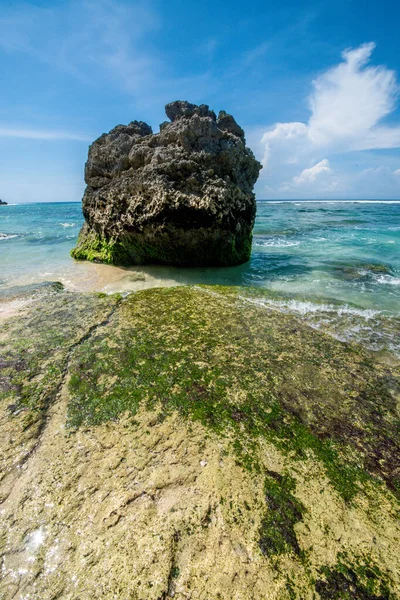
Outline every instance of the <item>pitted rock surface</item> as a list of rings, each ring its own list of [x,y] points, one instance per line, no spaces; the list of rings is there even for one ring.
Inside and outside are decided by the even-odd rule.
[[[232,265],[244,263],[250,258],[252,233],[256,210],[255,196],[253,191],[261,166],[246,144],[243,130],[231,115],[221,111],[218,116],[205,105],[197,106],[184,101],[177,101],[166,105],[166,113],[171,122],[162,122],[159,133],[153,134],[150,126],[143,122],[133,121],[128,126],[120,125],[98,138],[90,147],[85,170],[86,189],[83,199],[83,211],[86,222],[82,229],[78,243],[72,254],[75,258],[122,264],[137,264],[154,263],[184,265]]]
[[[376,361],[375,355],[324,335],[293,317],[248,301],[264,297],[260,289],[211,286],[180,287],[140,291],[127,297],[48,290],[1,324],[0,335],[0,600],[358,600],[394,600],[400,598],[400,531],[398,487],[398,362]]]

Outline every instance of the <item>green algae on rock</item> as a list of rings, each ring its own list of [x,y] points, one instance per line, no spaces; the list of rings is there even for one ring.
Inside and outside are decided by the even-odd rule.
[[[316,589],[318,592],[321,600],[390,600],[393,596],[379,568],[363,560],[359,561],[353,559],[353,563],[349,564],[346,556],[339,555],[337,565],[333,568],[325,567],[321,568],[321,573],[324,578],[320,579],[316,582]]]
[[[304,511],[304,507],[291,493],[295,488],[295,481],[289,476],[269,471],[265,481],[265,494],[268,510],[261,524],[259,544],[262,552],[267,556],[281,554],[292,551],[300,555],[300,550],[294,529],[294,525],[302,520],[302,516]]]
[[[295,319],[249,306],[244,309],[233,294],[215,296],[212,289],[186,288],[154,290],[129,296],[115,317],[111,341],[107,334],[80,346],[74,356],[71,367],[69,423],[75,427],[82,423],[96,424],[129,410],[134,414],[143,398],[151,406],[160,405],[163,414],[175,409],[220,433],[229,430],[237,434],[235,449],[247,464],[252,460],[251,445],[258,436],[263,436],[301,458],[309,448],[323,461],[334,483],[347,500],[357,491],[357,481],[369,474],[381,476],[394,489],[397,457],[395,401],[383,378],[377,377],[377,367],[361,349],[337,342],[300,325]],[[340,460],[344,448],[348,449],[348,460]]]
[[[244,134],[231,115],[221,111],[218,116],[205,105],[197,106],[186,102],[178,101],[166,105],[166,112],[172,122],[163,124],[159,133],[153,135],[151,127],[142,122],[135,121],[126,126],[119,125],[99,138],[90,146],[85,171],[86,190],[83,199],[83,212],[86,222],[81,230],[76,248],[71,253],[74,258],[126,265],[152,263],[188,266],[226,266],[242,264],[250,259],[253,226],[256,212],[255,196],[252,190],[262,167],[246,144]]]
[[[0,337],[1,361],[0,397],[3,401],[1,412],[3,418],[2,433],[7,437],[8,442],[0,456],[2,491],[0,499],[9,493],[9,485],[5,485],[8,480],[12,481],[12,474],[23,465],[34,449],[46,424],[47,412],[56,399],[66,372],[69,355],[77,345],[111,314],[119,300],[112,296],[100,299],[93,295],[78,295],[61,292],[59,285],[57,294],[53,295],[58,285],[51,285],[40,289],[43,295],[46,288],[48,294],[25,310],[24,316],[2,322],[2,332]]]
[[[2,462],[0,551],[3,556],[0,591],[5,600],[29,594],[33,597],[157,599],[161,598],[260,599],[294,599],[358,598],[362,600],[393,600],[400,593],[400,531],[396,493],[398,409],[393,391],[399,370],[374,361],[373,356],[356,345],[343,344],[309,328],[296,319],[246,302],[236,288],[183,287],[149,290],[126,297],[59,293],[55,297],[41,299],[22,316],[5,322],[0,339],[2,346],[1,413],[3,434],[0,440]]]

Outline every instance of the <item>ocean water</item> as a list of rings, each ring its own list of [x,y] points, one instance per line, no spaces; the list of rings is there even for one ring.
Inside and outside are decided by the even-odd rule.
[[[252,256],[249,263],[234,268],[190,269],[156,266],[136,267],[128,269],[75,261],[69,256],[83,221],[80,203],[52,203],[0,206],[0,298],[11,300],[18,297],[32,285],[48,281],[60,281],[70,290],[131,291],[159,285],[175,285],[203,283],[243,286],[243,299],[264,305],[266,309],[294,313],[315,327],[325,330],[342,339],[356,339],[375,349],[388,348],[398,350],[400,346],[400,201],[258,201]],[[246,286],[256,286],[261,293],[257,298],[246,293]]]

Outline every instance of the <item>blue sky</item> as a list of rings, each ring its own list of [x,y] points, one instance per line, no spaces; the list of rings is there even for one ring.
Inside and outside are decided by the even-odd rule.
[[[385,0],[302,2],[233,1],[151,0],[144,2],[113,0],[62,0],[26,2],[0,0],[0,60],[2,85],[0,99],[0,198],[11,202],[80,200],[83,190],[83,169],[89,142],[114,126],[136,119],[147,121],[155,131],[165,118],[163,106],[176,98],[207,104],[216,111],[223,109],[233,114],[246,131],[248,143],[265,166],[256,187],[257,198],[400,198],[400,121],[398,75],[400,70],[399,3]]]

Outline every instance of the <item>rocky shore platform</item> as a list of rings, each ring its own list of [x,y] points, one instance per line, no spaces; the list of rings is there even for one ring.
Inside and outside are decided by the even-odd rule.
[[[71,253],[74,258],[121,265],[156,264],[187,266],[230,266],[244,263],[250,259],[256,204],[253,187],[258,177],[261,165],[246,144],[244,132],[232,116],[223,111],[217,115],[206,105],[197,106],[186,101],[176,101],[165,105],[166,114],[170,121],[161,123],[159,133],[154,133],[149,125],[141,121],[133,121],[127,125],[119,125],[93,142],[89,148],[88,159],[85,166],[85,181],[87,185],[82,202],[85,223],[81,230],[76,248]]]
[[[18,315],[3,321],[0,333],[0,466],[0,595],[1,599],[79,600],[96,599],[319,600],[333,599],[388,600],[400,596],[399,443],[398,436],[400,367],[396,360],[377,356],[356,345],[339,342],[303,324],[294,317],[266,309],[243,298],[243,289],[199,286],[147,290],[127,296],[65,292],[57,285],[51,295],[39,297]],[[246,289],[246,297],[261,293]]]

